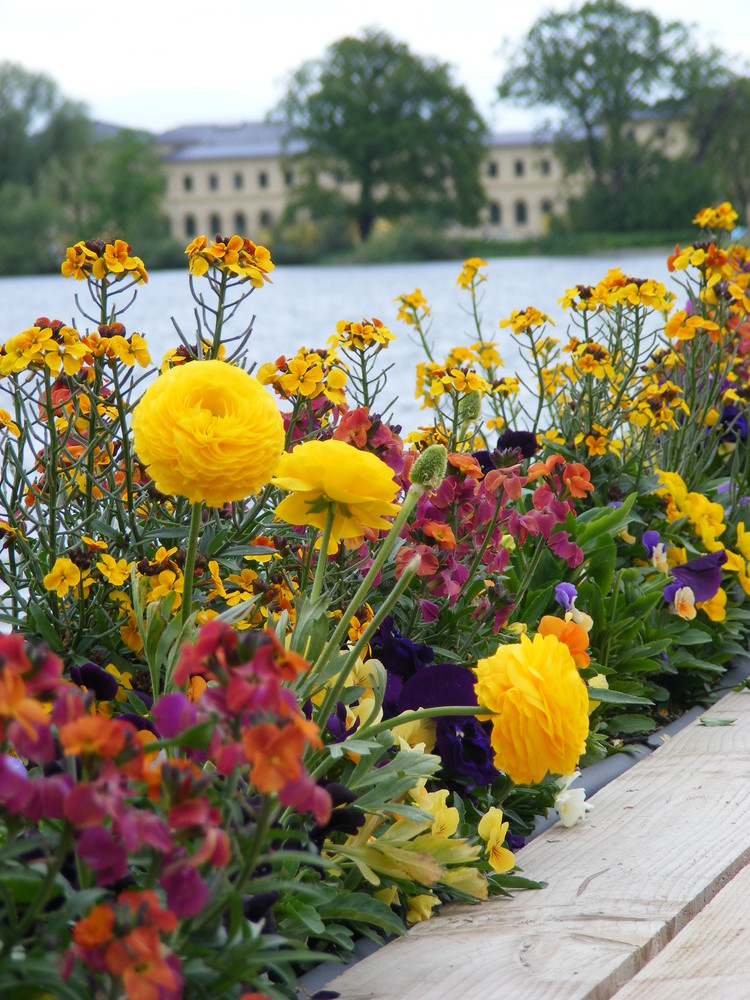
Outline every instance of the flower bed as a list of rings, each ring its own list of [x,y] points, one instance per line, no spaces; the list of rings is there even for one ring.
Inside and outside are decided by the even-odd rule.
[[[166,355],[154,379],[146,338],[122,325],[129,296],[147,282],[147,269],[126,243],[91,240],[69,248],[61,272],[86,284],[92,306],[81,309],[87,333],[43,317],[2,347],[0,371],[15,411],[3,412],[2,618],[15,631],[0,639],[0,992],[8,996],[290,997],[298,974],[321,960],[347,958],[358,935],[378,940],[427,918],[447,899],[478,900],[538,886],[516,868],[514,852],[553,804],[568,826],[583,820],[586,803],[569,782],[577,767],[618,751],[687,705],[712,696],[731,657],[746,650],[748,611],[747,313],[750,254],[721,240],[734,221],[729,205],[698,213],[702,240],[669,256],[680,299],[657,282],[610,271],[597,285],[564,291],[572,327],[563,346],[548,333],[549,319],[531,306],[499,322],[522,345],[527,371],[503,375],[497,341],[486,338],[480,311],[486,262],[466,260],[458,278],[476,323],[476,339],[437,360],[429,338],[429,307],[419,290],[400,296],[399,316],[422,351],[416,390],[432,420],[404,437],[389,419],[387,348],[394,335],[376,319],[340,322],[325,347],[255,366],[249,330],[238,322],[247,296],[269,283],[270,252],[241,237],[194,240],[187,251],[198,329]]]

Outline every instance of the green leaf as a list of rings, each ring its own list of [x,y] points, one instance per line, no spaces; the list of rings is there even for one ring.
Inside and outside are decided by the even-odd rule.
[[[48,642],[51,649],[56,652],[60,652],[64,649],[62,641],[54,629],[46,613],[37,603],[30,601],[28,605],[28,612],[34,623],[36,632]]]
[[[721,727],[733,725],[737,720],[733,718],[728,718],[708,717],[702,716],[699,720],[699,724],[706,727]]]
[[[589,695],[591,700],[597,701],[610,704],[628,704],[646,706],[650,706],[654,703],[649,699],[607,688],[593,687],[589,689]]]
[[[598,537],[596,545],[585,564],[587,577],[592,580],[603,594],[608,594],[611,590],[614,578],[617,555],[617,548],[612,538],[608,536]]]
[[[575,540],[586,554],[590,551],[590,543],[599,536],[615,534],[628,523],[630,511],[638,494],[632,493],[622,503],[620,507],[614,508],[607,507],[601,508],[592,508],[578,516],[576,520],[576,527]]]
[[[656,723],[648,717],[640,715],[634,714],[632,715],[621,715],[615,716],[607,720],[610,731],[625,734],[630,734],[646,732],[651,732],[657,728]]]
[[[323,920],[346,920],[354,923],[365,922],[373,925],[393,934],[402,935],[405,931],[402,921],[386,904],[364,892],[342,892],[333,900],[318,907],[317,912]]]

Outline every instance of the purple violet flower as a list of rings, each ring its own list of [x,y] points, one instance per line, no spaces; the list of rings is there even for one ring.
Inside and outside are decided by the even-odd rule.
[[[655,548],[660,542],[660,536],[659,532],[652,530],[643,533],[641,541],[646,551],[647,556],[650,558],[653,554]]]
[[[671,574],[675,579],[664,588],[663,594],[665,601],[672,602],[677,591],[683,587],[688,587],[693,591],[695,603],[709,601],[715,596],[721,585],[721,567],[727,560],[726,550],[722,548],[671,568]]]
[[[563,582],[555,586],[555,600],[563,607],[565,611],[571,611],[573,603],[577,596],[577,588],[572,583]]]

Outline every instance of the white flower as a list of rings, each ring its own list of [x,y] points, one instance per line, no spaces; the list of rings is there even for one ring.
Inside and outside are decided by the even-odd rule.
[[[585,801],[586,792],[584,788],[569,788],[573,781],[580,777],[580,771],[576,770],[572,775],[562,777],[555,782],[560,790],[554,800],[554,807],[557,812],[561,822],[566,827],[571,827],[583,820],[587,812],[594,807]]]
[[[574,598],[570,603],[570,609],[565,614],[565,621],[572,621],[576,624],[582,625],[589,633],[593,626],[593,618],[586,613],[576,608]]]
[[[665,544],[660,542],[654,546],[651,557],[651,565],[662,573],[669,574],[669,569]]]

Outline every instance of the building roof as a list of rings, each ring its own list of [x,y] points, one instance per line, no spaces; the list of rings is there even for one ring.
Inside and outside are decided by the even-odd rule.
[[[242,159],[280,156],[282,152],[295,153],[304,150],[304,144],[299,140],[293,141],[282,151],[284,127],[281,123],[259,122],[243,122],[227,125],[186,125],[156,135],[157,142],[165,149],[165,160],[174,162],[219,159]],[[489,147],[528,145],[551,142],[551,137],[548,133],[526,132],[510,132],[491,134],[485,143]]]
[[[223,159],[229,158],[272,157],[281,155],[284,128],[281,124],[264,122],[244,122],[226,125],[188,125],[179,127],[160,134],[156,137],[158,142],[168,149],[164,157],[168,160]],[[291,143],[286,151],[295,152],[302,148],[301,143]]]

